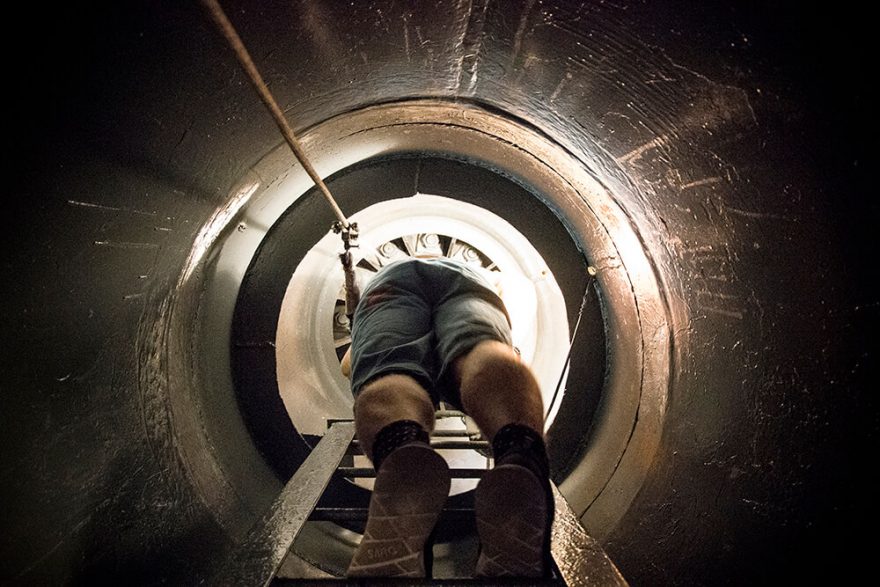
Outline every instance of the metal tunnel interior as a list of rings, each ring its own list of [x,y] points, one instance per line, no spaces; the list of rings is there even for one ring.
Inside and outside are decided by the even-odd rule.
[[[873,344],[880,301],[869,285],[878,276],[871,231],[880,217],[867,191],[867,109],[862,56],[868,55],[864,14],[821,14],[796,3],[479,0],[420,1],[230,0],[223,4],[313,160],[345,211],[361,221],[374,250],[406,251],[411,236],[525,272],[536,284],[539,319],[529,356],[541,365],[545,398],[558,377],[592,264],[598,271],[573,348],[572,365],[547,425],[554,480],[583,522],[632,585],[748,584],[853,578],[867,565],[877,508],[868,477],[878,428]],[[5,161],[12,188],[5,198],[4,265],[0,584],[196,584],[209,579],[306,458],[329,418],[344,417],[351,407],[338,367],[340,272],[326,243],[333,215],[291,155],[224,42],[196,2],[137,2],[22,10],[34,43],[3,41],[10,61]],[[332,574],[342,572],[356,528],[313,523],[293,548],[297,558]],[[470,527],[446,527],[440,563],[455,571],[474,540]],[[364,503],[368,490],[343,482],[330,487],[329,500]]]

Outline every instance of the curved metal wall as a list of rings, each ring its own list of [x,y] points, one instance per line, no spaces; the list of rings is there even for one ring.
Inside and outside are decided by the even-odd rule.
[[[634,584],[760,582],[803,576],[834,577],[868,548],[835,540],[872,521],[864,459],[877,433],[875,401],[867,391],[875,355],[866,338],[877,321],[878,298],[866,285],[876,273],[868,231],[878,212],[867,196],[863,81],[846,63],[863,52],[868,27],[855,16],[824,15],[815,23],[799,4],[749,9],[732,3],[543,2],[538,0],[431,2],[229,2],[227,9],[281,104],[300,130],[361,107],[412,98],[454,98],[514,117],[568,150],[608,189],[637,232],[659,280],[671,329],[670,375],[659,449],[644,464],[649,474],[621,520],[605,531],[605,547]],[[251,467],[257,491],[241,509],[232,485],[207,497],[203,488],[226,475],[208,455],[201,464],[185,453],[214,412],[231,408],[206,401],[181,408],[179,390],[187,388],[169,353],[186,352],[186,340],[167,318],[175,312],[197,322],[200,282],[180,279],[189,267],[211,253],[211,237],[231,228],[228,195],[256,163],[280,143],[276,131],[226,48],[195,3],[147,2],[29,15],[45,36],[39,44],[6,47],[14,61],[5,158],[12,178],[4,237],[2,464],[3,482],[0,576],[4,582],[27,584],[104,581],[191,583],[210,574],[280,484],[262,465]],[[253,444],[233,441],[213,449],[240,463],[261,462]],[[845,42],[829,35],[850,30]]]

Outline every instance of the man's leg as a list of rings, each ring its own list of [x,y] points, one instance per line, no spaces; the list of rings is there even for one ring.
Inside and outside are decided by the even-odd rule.
[[[492,340],[486,340],[479,343],[467,353],[456,359],[453,366],[456,379],[459,384],[462,406],[468,415],[474,419],[483,433],[490,441],[501,428],[510,424],[521,424],[540,433],[543,429],[543,404],[539,386],[528,366],[523,363],[510,345]]]
[[[450,480],[448,467],[443,458],[430,447],[428,435],[434,425],[434,408],[427,392],[414,378],[400,374],[391,374],[379,378],[364,386],[357,398],[355,406],[355,423],[359,439],[366,455],[371,459],[378,473],[370,503],[368,518],[363,538],[350,563],[347,574],[351,577],[376,577],[380,576],[423,577],[426,573],[426,550],[430,548],[429,539],[449,492]]]
[[[352,389],[355,396],[355,422],[359,441],[377,472],[364,534],[349,566],[349,577],[423,577],[430,564],[430,536],[449,493],[450,483],[449,469],[444,459],[430,447],[428,435],[434,426],[434,402],[425,386],[434,381],[433,337],[430,299],[423,291],[417,265],[411,262],[387,267],[372,287],[368,286],[354,317],[352,336]]]
[[[547,576],[552,565],[549,553],[550,529],[553,517],[553,504],[549,481],[549,465],[543,438],[543,405],[539,386],[532,373],[508,344],[486,339],[453,362],[454,375],[460,386],[462,406],[492,443],[495,466],[481,481],[476,492],[477,525],[481,541],[481,552],[475,574],[482,576]]]
[[[434,428],[435,410],[427,392],[414,378],[401,374],[391,374],[379,378],[367,384],[357,397],[354,408],[356,430],[359,441],[366,455],[375,463],[374,452],[374,443],[379,432],[390,425],[400,421],[410,421],[419,425],[425,432],[430,433]],[[379,461],[387,455],[385,447],[380,447]]]

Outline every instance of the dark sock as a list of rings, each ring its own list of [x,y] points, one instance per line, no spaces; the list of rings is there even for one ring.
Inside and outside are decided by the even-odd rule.
[[[517,424],[510,424],[501,428],[495,435],[492,442],[493,454],[496,465],[505,464],[518,464],[530,469],[537,476],[543,480],[549,478],[549,463],[546,448],[542,436],[536,431],[528,426]]]
[[[419,423],[409,420],[399,420],[384,427],[377,433],[372,446],[374,469],[378,471],[383,461],[390,453],[404,445],[416,442],[429,443],[429,435]]]

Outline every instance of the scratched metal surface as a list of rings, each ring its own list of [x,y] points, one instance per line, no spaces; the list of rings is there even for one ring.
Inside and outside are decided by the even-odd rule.
[[[878,213],[867,187],[864,76],[852,67],[853,56],[868,55],[869,18],[783,2],[760,8],[728,3],[534,1],[300,2],[230,2],[230,12],[284,108],[301,128],[364,105],[413,97],[462,97],[508,112],[571,149],[620,199],[661,277],[674,327],[673,369],[661,447],[642,490],[624,518],[604,540],[605,549],[632,584],[712,584],[843,577],[868,557],[867,546],[829,539],[876,523],[862,470],[877,435],[876,401],[867,391],[877,372],[869,334],[877,327],[878,297],[866,284],[877,275],[870,232]],[[78,6],[23,9],[45,37],[32,47],[5,46],[14,58],[4,159],[12,181],[4,206],[2,354],[0,582],[15,584],[122,582],[191,584],[209,576],[282,487],[236,420],[234,400],[205,394],[188,404],[188,389],[168,360],[189,343],[169,318],[187,316],[200,293],[199,280],[183,283],[185,271],[225,228],[229,189],[279,140],[235,65],[193,2],[112,3],[86,14]],[[193,459],[192,442],[210,422],[227,422],[221,442]],[[227,475],[251,479],[257,489],[242,503]]]

